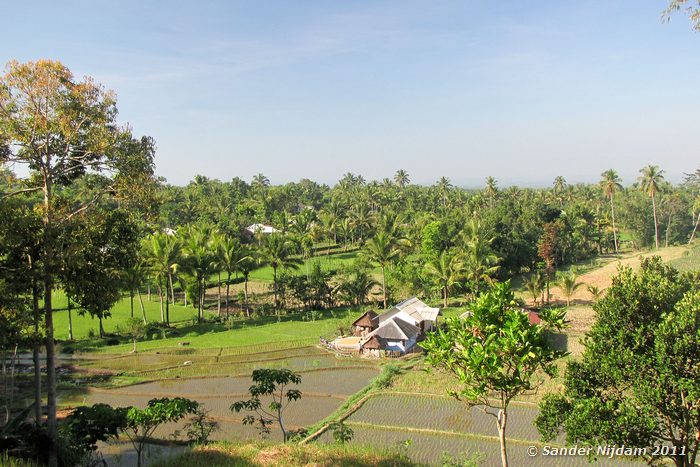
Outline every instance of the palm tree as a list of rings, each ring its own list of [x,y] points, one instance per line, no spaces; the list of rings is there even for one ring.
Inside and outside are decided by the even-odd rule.
[[[194,278],[197,289],[198,305],[198,321],[202,322],[203,316],[204,301],[206,290],[206,280],[213,268],[215,260],[215,249],[212,240],[212,228],[205,225],[203,226],[198,226],[187,229],[184,236],[183,250],[185,257],[185,263],[187,268]]]
[[[146,263],[154,274],[158,287],[160,299],[161,321],[169,324],[169,311],[168,284],[172,282],[172,278],[176,271],[181,258],[180,253],[181,246],[180,242],[176,237],[164,233],[158,232],[147,238],[145,242],[144,254]],[[165,298],[165,311],[163,307],[164,296]]]
[[[554,188],[554,193],[555,197],[559,200],[561,208],[563,206],[563,198],[560,197],[561,194],[567,186],[567,182],[563,176],[557,176],[554,180],[553,184]]]
[[[442,250],[439,255],[434,257],[426,263],[425,268],[426,273],[436,279],[443,293],[444,307],[448,308],[448,295],[450,287],[457,283],[463,278],[465,270],[465,264],[462,258],[458,255],[453,253],[448,250]]]
[[[596,302],[600,299],[603,293],[603,291],[597,286],[593,285],[589,285],[586,287],[587,291],[591,294],[593,301]]]
[[[402,189],[410,183],[410,178],[408,174],[405,170],[401,169],[396,172],[396,173],[394,177],[394,180],[397,185]]]
[[[218,240],[217,246],[218,260],[222,270],[227,273],[225,299],[225,304],[226,316],[229,316],[230,283],[232,274],[240,270],[240,263],[246,258],[244,249],[238,239],[227,236],[221,236]]]
[[[365,244],[365,248],[362,253],[364,257],[370,261],[380,265],[382,273],[382,282],[383,304],[385,310],[387,307],[387,296],[386,287],[385,268],[401,253],[394,238],[386,232],[380,231]]]
[[[536,307],[538,298],[541,296],[544,290],[544,275],[540,272],[530,275],[527,282],[524,283],[525,287],[532,296],[533,298],[533,303]]]
[[[491,283],[493,275],[497,272],[500,266],[498,266],[499,258],[491,251],[490,246],[493,239],[486,240],[479,236],[476,236],[467,241],[465,248],[465,261],[467,276],[473,285],[475,295],[478,295],[481,282]]]
[[[464,260],[467,273],[467,278],[473,283],[475,295],[479,293],[480,282],[492,283],[492,276],[499,270],[498,262],[501,260],[495,255],[491,249],[491,245],[493,238],[489,239],[485,239],[483,235],[480,223],[473,219],[466,227],[464,233]]]
[[[138,297],[144,325],[147,321],[143,301],[140,293],[140,289],[145,279],[145,275],[144,264],[139,260],[131,267],[125,271],[124,276],[125,284],[129,291],[130,297],[130,302],[131,318],[134,318],[134,299],[135,293]]]
[[[567,274],[563,274],[558,282],[563,294],[566,298],[567,306],[569,306],[571,302],[571,298],[575,293],[578,289],[584,285],[583,283],[577,281],[578,277],[575,272],[572,271]]]
[[[497,194],[497,182],[495,178],[489,175],[486,179],[486,183],[485,194],[489,197],[490,203],[490,207],[493,207],[493,202]]]
[[[363,306],[367,300],[367,296],[371,293],[372,288],[379,284],[365,269],[357,269],[352,276],[344,277],[340,277],[340,283],[337,289],[346,300],[355,306]]]
[[[244,306],[248,319],[250,316],[248,305],[248,299],[249,295],[248,290],[249,278],[251,271],[257,267],[258,263],[257,258],[258,254],[257,251],[250,249],[249,247],[243,246],[240,253],[242,256],[237,265],[244,279]]]
[[[273,269],[273,282],[274,302],[277,313],[278,320],[280,319],[279,312],[278,287],[278,282],[277,271],[281,268],[296,268],[303,262],[297,258],[292,257],[291,244],[282,234],[268,234],[262,243],[259,258],[259,262],[270,265]]]
[[[615,223],[614,207],[614,203],[613,201],[614,195],[617,191],[622,189],[621,180],[617,173],[613,169],[609,169],[601,174],[602,178],[600,183],[604,196],[610,199],[611,215],[612,225],[614,242],[615,254],[618,255],[618,246]]]
[[[663,175],[664,171],[660,170],[658,166],[649,165],[640,170],[641,174],[639,178],[640,185],[640,189],[649,195],[652,199],[655,234],[655,246],[657,250],[659,247],[659,239],[657,215],[656,206],[655,195],[659,192],[663,191],[663,185],[664,179]]]

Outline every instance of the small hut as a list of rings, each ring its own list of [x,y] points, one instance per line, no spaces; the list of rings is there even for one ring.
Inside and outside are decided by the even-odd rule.
[[[377,313],[370,309],[354,322],[352,324],[352,331],[354,336],[362,337],[368,334],[376,329],[379,325]]]
[[[373,336],[361,346],[361,353],[368,355],[377,357],[381,356],[381,351],[385,348],[386,344],[381,337]]]

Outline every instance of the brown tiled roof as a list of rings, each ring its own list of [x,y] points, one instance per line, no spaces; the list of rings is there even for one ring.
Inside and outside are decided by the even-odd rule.
[[[370,310],[365,313],[353,323],[353,326],[369,327],[372,328],[378,326],[377,313],[372,310]]]

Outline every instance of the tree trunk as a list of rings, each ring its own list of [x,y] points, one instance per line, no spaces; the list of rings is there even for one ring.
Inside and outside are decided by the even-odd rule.
[[[48,446],[48,461],[49,467],[56,467],[58,463],[57,450],[57,419],[56,415],[57,405],[56,357],[55,353],[54,330],[52,302],[53,277],[52,266],[54,261],[53,240],[52,197],[52,182],[47,173],[44,177],[44,196],[43,213],[44,235],[43,279],[44,291],[44,302],[46,333],[47,396],[47,434],[49,439]],[[51,160],[47,155],[47,167]]]
[[[245,272],[244,279],[244,300],[247,318],[250,318],[250,314],[248,304],[248,280],[249,274]]]
[[[35,424],[39,425],[41,423],[42,413],[42,401],[41,380],[40,351],[39,328],[40,313],[39,306],[39,293],[38,286],[34,277],[32,280],[32,296],[34,319],[34,329],[35,335],[33,345],[34,380],[34,401],[35,405],[34,409],[35,419]]]
[[[669,214],[667,224],[665,235],[665,247],[668,247],[669,245],[670,230],[671,224],[672,216],[673,215]]]
[[[229,308],[230,288],[230,283],[231,275],[230,270],[227,274],[226,295],[226,303],[225,301],[226,315],[228,319],[229,313]]]
[[[615,254],[617,255],[619,254],[618,249],[618,245],[615,223],[614,206],[612,193],[610,197],[611,210],[612,224],[613,230],[614,242]]]
[[[274,298],[275,310],[277,317],[277,321],[280,322],[281,318],[280,319],[279,306],[278,300],[277,279],[277,273],[276,275],[277,268],[273,266],[273,284]]]
[[[170,291],[171,293],[171,301],[174,305],[175,304],[175,300],[174,289],[172,273],[169,273],[168,275]]]
[[[385,267],[383,264],[381,268],[382,270],[382,282],[383,302],[383,308],[386,309],[387,307],[387,298],[385,282]]]
[[[448,288],[449,287],[445,286],[443,291],[444,299],[444,308],[447,308],[448,306]]]
[[[140,306],[142,312],[143,320],[144,324],[147,324],[147,319],[145,311],[145,309],[141,294],[140,295],[140,291],[137,287],[137,295],[139,300]]]
[[[508,467],[507,451],[506,444],[506,434],[507,414],[504,409],[500,409],[498,415],[497,423],[499,435],[500,447],[501,459],[502,467]]]
[[[67,298],[68,316],[68,339],[69,341],[73,341],[73,336],[72,315],[72,306],[70,298]]]
[[[697,229],[698,225],[700,222],[700,213],[698,213],[697,219],[695,223],[694,228],[693,230],[690,238],[688,244],[691,244],[695,236]]]
[[[131,289],[130,290],[130,306],[131,318],[134,318],[134,292],[133,288]]]
[[[221,273],[219,270],[218,274],[217,291],[217,313],[219,318],[221,318]]]
[[[104,338],[105,335],[103,325],[103,318],[101,314],[99,316],[98,314],[99,326],[99,332],[100,338]]]
[[[158,289],[160,301],[160,318],[161,323],[165,322],[164,308],[163,297],[163,291],[160,279],[158,282]]]
[[[136,348],[137,342],[137,340],[135,336],[132,336],[133,344],[133,348],[132,353],[136,353],[137,351],[137,346]]]
[[[169,301],[167,293],[167,289],[166,291],[165,304],[165,321],[167,326],[169,326],[170,325],[169,320]]]
[[[653,213],[654,222],[655,234],[655,247],[658,251],[659,246],[659,242],[658,225],[656,207],[655,200],[655,196],[653,192],[652,191],[651,199],[652,197]]]

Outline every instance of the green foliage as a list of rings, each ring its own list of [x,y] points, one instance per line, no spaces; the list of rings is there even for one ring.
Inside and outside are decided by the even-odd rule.
[[[284,441],[287,442],[291,434],[284,426],[282,415],[289,403],[300,399],[302,395],[301,391],[294,389],[283,390],[289,385],[293,384],[297,385],[301,383],[301,376],[288,369],[257,369],[252,372],[253,385],[249,389],[251,399],[234,402],[229,409],[237,413],[243,411],[255,413],[257,418],[251,414],[245,416],[242,424],[251,425],[257,424],[262,436],[266,436],[271,432],[270,428],[272,424],[277,423],[282,431]],[[262,395],[272,398],[270,403],[265,409],[260,399]]]
[[[179,421],[188,414],[195,414],[199,406],[198,402],[184,398],[177,397],[175,398],[158,398],[150,400],[146,408],[142,409],[134,407],[129,407],[126,412],[126,425],[122,431],[126,435],[133,445],[137,453],[137,463],[139,467],[143,464],[143,449],[147,440],[151,437],[156,429],[161,425],[165,423]]]
[[[528,317],[517,305],[510,284],[496,284],[487,292],[479,296],[470,306],[471,314],[464,319],[450,318],[445,326],[430,334],[421,345],[426,351],[426,362],[453,374],[460,382],[463,387],[459,392],[450,392],[454,397],[463,398],[471,405],[478,404],[498,410],[496,417],[501,445],[503,465],[507,466],[507,456],[505,446],[505,434],[508,406],[514,397],[537,389],[543,381],[536,376],[539,371],[551,377],[557,372],[555,361],[566,354],[554,349],[547,339],[546,332],[549,327],[560,328],[564,325],[564,311],[554,310],[543,316],[543,325],[530,324]]]
[[[83,406],[77,407],[61,426],[61,433],[76,458],[81,459],[87,456],[93,456],[97,449],[97,442],[105,442],[111,439],[116,439],[121,431],[126,425],[128,408],[113,408],[106,404],[95,404],[91,406]]]
[[[183,428],[188,439],[192,442],[198,445],[205,445],[209,443],[209,439],[212,433],[220,430],[220,426],[218,422],[209,417],[209,412],[200,406],[196,410],[194,414],[184,426]]]
[[[343,444],[347,443],[352,440],[354,435],[354,431],[348,426],[341,421],[337,421],[339,422],[334,422],[329,425],[329,428],[332,432],[333,439],[339,444]]]
[[[551,440],[562,430],[566,432],[567,443],[592,445],[605,444],[625,445],[651,448],[669,443],[676,447],[676,455],[667,456],[679,466],[694,465],[700,441],[700,370],[700,297],[697,287],[697,278],[682,274],[663,264],[658,257],[642,260],[640,272],[636,273],[630,268],[620,268],[605,296],[593,306],[599,318],[587,337],[582,361],[571,361],[567,367],[564,393],[546,396],[541,405],[541,413],[536,422],[544,440]],[[659,457],[646,460],[658,462]]]

